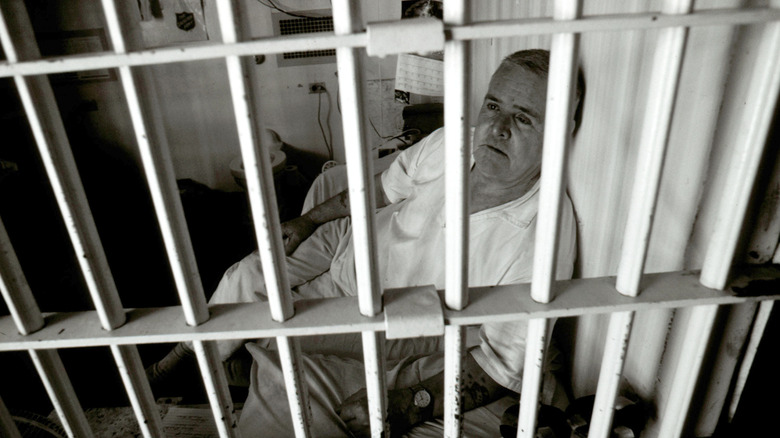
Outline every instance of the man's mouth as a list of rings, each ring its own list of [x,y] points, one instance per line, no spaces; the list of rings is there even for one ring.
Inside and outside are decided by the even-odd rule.
[[[483,144],[482,146],[487,148],[494,152],[507,156],[507,154],[501,150],[491,145],[487,144]]]

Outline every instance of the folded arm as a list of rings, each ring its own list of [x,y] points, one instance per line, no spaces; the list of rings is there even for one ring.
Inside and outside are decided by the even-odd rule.
[[[299,217],[283,223],[281,225],[286,254],[289,255],[321,225],[327,222],[350,215],[349,191],[347,189],[318,205]],[[376,206],[378,208],[384,207],[390,203],[385,195],[380,174],[375,175],[374,182]]]

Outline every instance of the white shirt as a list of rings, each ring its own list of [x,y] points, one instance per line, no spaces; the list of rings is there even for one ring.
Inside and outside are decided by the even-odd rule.
[[[393,203],[377,212],[376,222],[380,276],[383,289],[433,284],[438,290],[445,287],[445,224],[444,131],[439,129],[408,149],[404,150],[381,177],[386,197]],[[472,214],[470,218],[469,249],[470,258],[468,278],[470,287],[531,282],[531,278],[538,205],[538,183],[528,193],[516,200]],[[479,349],[472,350],[472,354],[483,369],[500,384],[516,392],[520,391],[525,348],[526,320],[513,323],[485,323],[480,331]],[[570,199],[566,196],[562,204],[557,278],[570,278],[576,253],[576,231],[573,210]],[[330,269],[333,280],[342,290],[357,291],[351,235],[337,250]]]

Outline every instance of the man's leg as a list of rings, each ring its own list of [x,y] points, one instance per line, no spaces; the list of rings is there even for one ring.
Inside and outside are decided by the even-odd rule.
[[[316,288],[334,288],[327,273],[340,241],[350,232],[349,219],[345,218],[327,223],[319,227],[312,236],[301,244],[292,255],[286,258],[288,276],[294,299],[311,298],[316,292]],[[258,251],[255,251],[226,270],[208,304],[267,301],[267,292]],[[179,387],[173,381],[178,380],[183,382],[190,381],[191,370],[197,371],[196,358],[191,343],[180,343],[164,358],[147,369],[147,375],[153,388],[163,388],[171,391],[166,386]],[[217,349],[221,360],[226,361],[247,341],[243,339],[217,341]],[[233,376],[231,372],[245,367],[228,366],[229,380],[243,381],[242,376]],[[296,291],[300,289],[304,292],[302,296]],[[307,287],[309,280],[314,284]],[[332,292],[324,291],[325,296]]]

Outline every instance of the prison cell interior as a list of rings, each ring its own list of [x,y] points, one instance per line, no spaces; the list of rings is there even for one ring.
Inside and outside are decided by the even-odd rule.
[[[744,264],[747,251],[763,262],[777,260],[777,204],[752,200],[754,184],[777,185],[776,151],[767,141],[780,83],[780,5],[775,1],[744,5],[736,1],[590,2],[446,2],[444,19],[375,23],[365,19],[365,3],[333,0],[333,34],[256,38],[246,2],[215,2],[211,43],[145,50],[139,35],[137,4],[105,0],[100,3],[111,51],[48,60],[41,57],[23,1],[2,1],[0,35],[5,59],[0,74],[13,80],[96,310],[41,314],[5,227],[1,229],[3,297],[11,315],[0,317],[2,351],[28,351],[62,424],[71,437],[93,435],[57,350],[108,345],[144,436],[162,436],[161,420],[144,374],[137,345],[192,340],[220,436],[236,436],[234,408],[213,342],[220,339],[271,337],[277,338],[297,437],[317,432],[310,422],[297,335],[362,332],[373,436],[385,433],[384,332],[402,321],[384,318],[373,237],[372,161],[366,146],[364,73],[376,59],[404,52],[444,50],[447,175],[448,251],[444,310],[446,355],[445,436],[460,436],[459,375],[464,352],[463,327],[485,321],[516,318],[530,321],[518,436],[534,435],[545,341],[555,319],[573,329],[570,348],[575,394],[597,393],[591,429],[592,436],[608,436],[617,393],[627,385],[655,403],[658,412],[645,431],[646,436],[711,436],[719,417],[705,411],[733,413],[777,291],[755,296],[734,294],[734,290],[775,274],[759,265],[739,273],[731,267]],[[356,313],[325,300],[296,317],[286,276],[270,159],[262,144],[261,126],[274,116],[263,101],[262,78],[253,55],[336,49],[345,159],[349,181],[359,284]],[[534,276],[530,285],[501,286],[485,292],[467,288],[467,228],[468,127],[494,68],[503,55],[525,47],[546,47],[552,51]],[[153,66],[181,66],[207,60],[219,62],[226,78],[223,86],[245,169],[253,226],[270,294],[269,304],[208,308],[176,184],[177,167],[169,129],[164,123],[162,91]],[[47,74],[116,68],[129,124],[146,177],[181,306],[127,309],[119,299]],[[558,212],[563,191],[568,190],[577,211],[580,253],[574,281],[553,281]],[[578,63],[582,63],[588,82],[582,126],[570,145],[568,112]],[[0,408],[3,434],[18,436],[6,402]],[[724,352],[732,342],[748,345],[741,359]],[[398,29],[413,36],[398,42]],[[719,367],[707,366],[714,353]],[[756,216],[770,225],[755,226]]]

